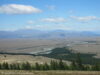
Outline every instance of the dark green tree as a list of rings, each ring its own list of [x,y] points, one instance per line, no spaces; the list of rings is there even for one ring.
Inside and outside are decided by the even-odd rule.
[[[66,65],[62,60],[61,58],[59,61],[59,69],[61,70],[65,70],[65,67]]]
[[[55,70],[59,69],[59,66],[57,61],[51,60],[50,64],[50,68],[51,70]]]
[[[78,71],[79,70],[84,70],[84,65],[83,67],[81,56],[80,58],[80,53],[77,53],[76,62]]]
[[[77,70],[77,65],[75,61],[76,60],[73,60],[70,66],[70,70]]]
[[[50,70],[50,66],[46,63],[45,62],[42,66],[42,70]]]
[[[2,69],[9,69],[9,64],[6,62],[5,61],[2,65]]]
[[[0,62],[0,69],[2,69],[2,64]]]
[[[41,65],[36,62],[35,64],[35,68],[33,69],[37,70],[41,70]]]
[[[22,63],[21,69],[26,70],[31,70],[31,66],[30,63],[26,62],[27,63]]]
[[[100,71],[100,63],[95,63],[92,67],[91,69],[94,71]]]

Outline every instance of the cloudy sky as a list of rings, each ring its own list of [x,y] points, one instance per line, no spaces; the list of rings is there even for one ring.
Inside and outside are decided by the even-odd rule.
[[[100,29],[100,0],[0,0],[0,30],[9,30],[11,31],[21,29],[33,29],[50,30],[59,29],[68,30],[85,31],[99,31]]]

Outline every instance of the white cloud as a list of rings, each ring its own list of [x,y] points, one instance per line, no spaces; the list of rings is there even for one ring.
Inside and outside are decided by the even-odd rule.
[[[45,18],[41,20],[44,22],[46,22],[57,23],[65,22],[68,21],[64,18]]]
[[[43,11],[39,9],[29,5],[25,5],[17,4],[7,4],[9,5],[4,5],[0,6],[0,13],[11,14],[25,14],[38,13],[42,12]]]
[[[83,17],[75,16],[69,16],[72,18],[79,21],[85,21],[83,22],[87,21],[96,20],[100,20],[100,18],[99,18],[95,16],[87,16]]]
[[[33,26],[28,25],[23,28],[25,29],[33,29]]]
[[[34,24],[35,22],[31,20],[30,20],[26,23],[29,24]]]
[[[15,31],[19,29],[15,28],[17,29],[13,28],[7,28],[3,29],[0,29],[0,31]]]

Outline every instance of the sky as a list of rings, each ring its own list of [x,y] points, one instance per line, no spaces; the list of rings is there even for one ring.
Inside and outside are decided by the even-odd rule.
[[[100,0],[0,0],[0,30],[9,31],[11,31],[23,29],[32,29],[49,30],[54,30],[58,29],[65,30],[84,31],[100,31]]]

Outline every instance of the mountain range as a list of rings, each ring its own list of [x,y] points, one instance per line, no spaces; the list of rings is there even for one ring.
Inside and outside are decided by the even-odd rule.
[[[0,38],[36,38],[41,39],[45,38],[43,39],[54,38],[60,38],[73,37],[89,37],[96,36],[100,36],[100,34],[96,32],[92,31],[78,31],[64,30],[42,30],[28,29],[21,29],[23,30],[9,31],[0,31]]]

